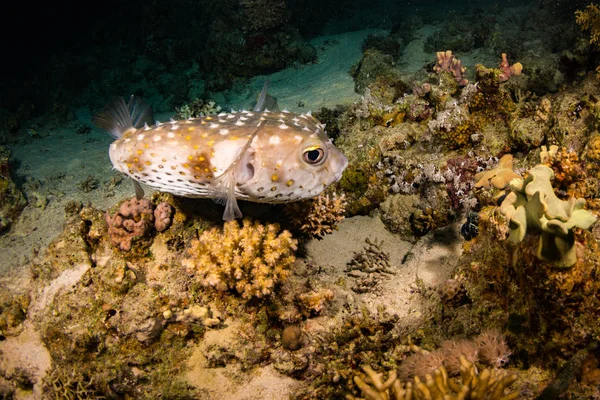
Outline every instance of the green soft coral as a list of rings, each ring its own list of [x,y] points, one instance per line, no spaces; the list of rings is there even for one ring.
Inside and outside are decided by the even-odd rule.
[[[544,165],[538,165],[529,170],[528,176],[524,179],[515,179],[510,182],[512,192],[508,194],[500,207],[500,212],[508,219],[510,231],[509,238],[512,242],[517,243],[523,240],[526,233],[541,233],[537,251],[538,258],[551,262],[556,266],[563,268],[570,267],[576,263],[575,242],[573,228],[589,229],[598,217],[584,209],[586,202],[584,198],[561,200],[555,194],[550,181],[555,174],[552,169]]]

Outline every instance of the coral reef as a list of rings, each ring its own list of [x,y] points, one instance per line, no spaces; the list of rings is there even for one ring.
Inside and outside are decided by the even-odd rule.
[[[347,204],[344,194],[339,195],[335,192],[331,194],[320,194],[317,198],[307,201],[290,203],[286,205],[285,212],[289,219],[292,229],[298,231],[307,236],[322,239],[324,235],[332,233],[336,229],[338,224],[343,220]]]
[[[242,221],[242,227],[235,221],[229,221],[224,224],[223,229],[214,228],[204,231],[199,238],[193,241],[188,251],[189,257],[182,262],[189,272],[198,275],[198,280],[203,286],[210,287],[220,291],[234,290],[246,299],[269,296],[277,284],[285,280],[289,274],[289,269],[295,260],[294,252],[297,248],[297,242],[288,231],[279,232],[279,226],[275,224],[262,225],[247,218]]]
[[[26,199],[11,178],[10,173],[10,153],[8,149],[0,145],[0,233],[10,228],[13,222],[17,219],[27,203]]]
[[[545,165],[538,165],[528,171],[529,175],[524,179],[518,179],[511,181],[510,185],[512,190],[506,197],[500,207],[500,211],[509,221],[510,232],[509,239],[515,243],[521,242],[527,233],[536,232],[542,232],[538,243],[537,256],[541,259],[552,262],[556,267],[570,267],[576,263],[575,242],[574,228],[588,229],[596,221],[597,217],[584,209],[586,201],[584,198],[570,198],[566,201],[558,198],[555,194],[550,180],[554,175],[553,170]]]

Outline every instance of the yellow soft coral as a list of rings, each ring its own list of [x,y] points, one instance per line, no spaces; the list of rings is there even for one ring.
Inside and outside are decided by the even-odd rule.
[[[245,298],[270,296],[276,284],[286,279],[289,274],[289,268],[295,261],[294,252],[297,248],[297,242],[288,231],[279,232],[279,226],[275,224],[263,225],[245,218],[241,227],[236,220],[224,223],[223,229],[213,228],[202,233],[199,239],[193,241],[188,251],[189,257],[182,262],[191,272],[198,272],[202,285],[214,288],[219,291],[234,289]]]
[[[590,43],[598,45],[600,44],[600,11],[599,7],[595,4],[589,4],[584,11],[578,10],[575,12],[577,25],[578,23],[584,31],[589,31],[590,35]]]

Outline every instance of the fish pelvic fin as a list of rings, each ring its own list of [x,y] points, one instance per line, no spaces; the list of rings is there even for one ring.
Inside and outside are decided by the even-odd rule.
[[[113,138],[118,139],[122,137],[124,133],[131,129],[138,129],[144,126],[145,122],[151,124],[153,120],[153,109],[148,105],[139,97],[132,96],[127,104],[122,97],[115,97],[101,110],[92,118],[92,123],[98,127],[107,131]]]
[[[135,180],[133,180],[133,183],[135,191],[136,198],[137,200],[141,200],[145,195],[144,191],[139,182]]]

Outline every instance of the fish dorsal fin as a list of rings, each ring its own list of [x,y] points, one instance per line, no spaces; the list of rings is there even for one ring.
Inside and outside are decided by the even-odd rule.
[[[128,103],[128,109],[132,124],[136,129],[142,128],[146,124],[151,124],[154,119],[153,111],[152,107],[147,104],[141,98],[132,95]]]
[[[279,107],[276,99],[268,94],[268,81],[265,81],[263,88],[257,100],[257,102],[253,109],[253,111],[257,112],[264,111],[267,109],[274,111],[279,111]]]
[[[240,151],[237,156],[227,169],[220,175],[213,180],[213,182],[215,189],[215,201],[220,204],[225,205],[225,210],[222,218],[226,221],[241,217],[242,214],[239,208],[235,194],[235,190],[239,177],[239,165],[248,151],[254,139],[262,127],[264,123],[261,121],[242,149]]]
[[[118,139],[122,137],[124,133],[131,129],[144,127],[144,123],[152,120],[152,109],[140,98],[132,96],[129,102],[126,104],[122,97],[116,97],[92,118],[92,123],[98,127],[107,131],[113,138]]]

